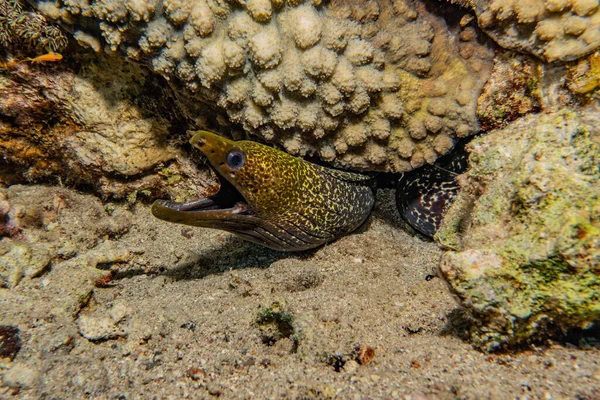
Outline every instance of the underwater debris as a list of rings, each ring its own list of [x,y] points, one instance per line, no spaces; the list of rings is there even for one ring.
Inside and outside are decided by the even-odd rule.
[[[13,360],[21,348],[22,344],[20,336],[20,331],[18,327],[10,325],[0,325],[0,359],[4,358],[8,358],[11,360]]]
[[[299,336],[295,330],[293,323],[294,319],[293,314],[288,311],[284,303],[280,301],[274,301],[269,307],[261,307],[258,312],[254,322],[261,333],[261,339],[264,344],[271,346],[280,339],[285,338],[290,338],[294,340],[294,349],[298,346]]]
[[[5,193],[0,193],[0,238],[5,237],[15,237],[20,235],[21,230],[14,219],[14,212],[15,211],[11,212],[11,206],[9,202]]]
[[[332,366],[335,372],[340,372],[343,370],[347,372],[352,372],[359,366],[363,366],[370,363],[374,358],[377,350],[367,345],[358,344],[349,352],[344,353],[326,354],[324,356],[324,362],[328,365]]]
[[[371,362],[374,358],[376,354],[376,350],[368,345],[360,345],[354,348],[353,354],[356,361],[361,365],[365,365]]]

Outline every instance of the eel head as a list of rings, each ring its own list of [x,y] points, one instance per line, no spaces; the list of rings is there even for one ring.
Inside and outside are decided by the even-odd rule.
[[[336,199],[335,194],[348,197],[347,187],[339,188],[336,183],[354,185],[353,178],[357,176],[360,194],[363,190],[362,176],[348,173],[349,182],[345,182],[345,172],[327,173],[329,169],[315,165],[276,149],[251,141],[234,141],[206,131],[198,131],[189,142],[202,151],[221,179],[221,188],[217,194],[185,203],[157,200],[152,206],[152,214],[161,220],[195,226],[219,229],[231,232],[245,239],[276,250],[295,251],[316,247],[356,228],[366,219],[373,204],[367,194],[365,209],[356,221],[337,220],[330,215],[345,214],[336,208],[345,201]],[[335,193],[327,194],[333,188]],[[348,202],[353,202],[353,198],[348,198]],[[328,206],[328,202],[336,203]]]

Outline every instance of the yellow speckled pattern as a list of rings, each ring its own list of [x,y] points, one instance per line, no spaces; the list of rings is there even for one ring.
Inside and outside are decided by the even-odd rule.
[[[205,131],[198,131],[190,142],[205,154],[215,169],[241,193],[248,205],[248,212],[218,213],[218,222],[210,217],[211,213],[190,213],[190,217],[172,221],[192,225],[222,229],[236,234],[248,240],[279,250],[302,250],[316,247],[355,230],[365,221],[372,209],[374,202],[373,182],[369,176],[335,170],[316,165],[273,148],[251,141],[233,141]],[[245,163],[241,168],[233,170],[226,162],[228,153],[240,150],[245,156]]]

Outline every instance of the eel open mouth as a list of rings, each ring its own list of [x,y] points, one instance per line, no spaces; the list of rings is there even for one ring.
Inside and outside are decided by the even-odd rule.
[[[223,178],[217,173],[220,183],[220,188],[218,192],[212,196],[198,199],[187,202],[176,202],[165,200],[156,200],[153,204],[151,210],[153,215],[159,219],[171,222],[203,227],[210,227],[226,229],[227,221],[234,216],[248,216],[252,215],[250,208],[242,195],[233,185]]]
[[[233,233],[247,240],[273,249],[285,251],[299,250],[314,247],[324,241],[320,239],[316,244],[297,240],[295,236],[279,226],[257,217],[240,192],[229,182],[217,173],[221,184],[219,192],[212,196],[187,202],[175,202],[164,200],[156,200],[153,204],[151,210],[154,216],[165,221],[193,226],[223,230]]]
[[[152,215],[165,221],[200,227],[218,229],[233,233],[246,240],[280,251],[296,251],[314,248],[356,229],[367,217],[373,207],[374,197],[369,177],[320,167],[271,147],[247,140],[234,141],[201,129],[195,133],[189,142],[206,156],[221,183],[220,190],[215,195],[183,203],[158,200],[152,205]]]

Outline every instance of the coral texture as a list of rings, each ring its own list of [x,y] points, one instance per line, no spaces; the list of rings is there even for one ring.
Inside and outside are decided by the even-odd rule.
[[[49,23],[45,17],[37,12],[32,12],[24,10],[23,5],[17,0],[0,0],[0,47],[9,48],[16,46],[33,49],[40,51],[61,51],[67,46],[68,40],[59,27]]]
[[[597,0],[469,0],[469,4],[473,7],[477,15],[479,26],[503,47],[527,52],[535,55],[546,61],[570,61],[586,55],[600,48],[600,7]]]
[[[584,59],[579,60],[576,64],[568,67],[567,84],[570,90],[579,95],[592,101],[596,101],[600,100],[600,51],[598,51]]]
[[[178,193],[186,196],[189,189],[199,189],[196,178],[184,185],[180,182],[184,176],[198,178],[199,174],[192,162],[185,157],[177,143],[176,127],[183,117],[171,108],[168,100],[170,91],[159,86],[151,74],[117,58],[103,56],[92,62],[89,57],[80,60],[84,66],[73,72],[64,63],[46,69],[23,63],[12,69],[0,72],[0,143],[3,159],[0,164],[6,166],[6,171],[0,171],[0,181],[7,183],[47,180],[90,186],[103,196],[126,197],[137,191],[157,195],[168,193],[178,198]]]
[[[277,2],[250,0],[237,3],[218,0],[166,0],[160,8],[157,1],[104,0],[91,3],[76,1],[38,1],[37,9],[72,26],[76,40],[95,49],[120,50],[131,60],[139,60],[170,79],[177,78],[201,102],[226,111],[229,121],[295,155],[315,155],[338,166],[366,170],[406,171],[434,161],[437,157],[450,151],[457,137],[464,137],[477,132],[476,100],[491,68],[491,51],[479,42],[476,30],[466,24],[449,29],[444,19],[433,14],[422,3],[402,0],[387,1],[333,1],[329,3],[293,1]]]
[[[462,180],[462,192],[449,211],[437,236],[437,240],[454,249],[442,255],[441,270],[474,318],[471,335],[476,346],[488,350],[526,343],[575,327],[587,327],[600,317],[600,169],[600,113],[598,108],[590,108],[529,116],[514,122],[502,130],[495,131],[470,143],[470,168]]]
[[[544,103],[542,98],[549,86],[543,78],[549,66],[543,64],[538,58],[509,51],[498,54],[495,58],[493,70],[483,89],[482,93],[478,100],[477,114],[483,130],[488,130],[501,127],[513,120],[529,113],[539,111]],[[552,100],[558,100],[556,95]]]

